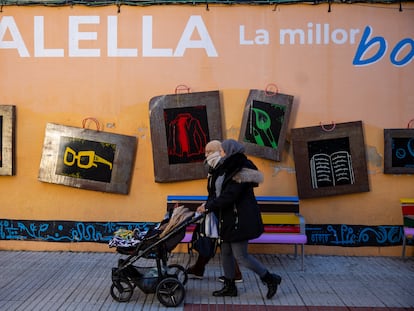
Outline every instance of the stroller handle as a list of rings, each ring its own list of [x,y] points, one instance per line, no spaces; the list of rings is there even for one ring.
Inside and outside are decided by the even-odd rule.
[[[205,218],[206,214],[205,213],[201,213],[197,215],[196,212],[193,217],[189,219],[189,224],[192,223],[194,223],[204,218]]]

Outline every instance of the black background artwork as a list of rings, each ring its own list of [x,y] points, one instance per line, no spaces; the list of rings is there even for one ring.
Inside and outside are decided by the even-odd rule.
[[[155,182],[172,182],[186,180],[202,179],[206,178],[207,171],[204,162],[204,148],[208,141],[216,139],[223,140],[220,100],[220,96],[219,91],[206,91],[208,92],[180,93],[156,96],[152,98],[149,103],[150,125],[154,167],[154,176]]]
[[[105,143],[70,137],[61,136],[57,163],[56,168],[56,174],[77,178],[92,180],[110,183],[113,164],[116,148],[116,144]]]
[[[414,129],[409,129],[384,129],[384,173],[389,174],[414,174]]]
[[[323,126],[317,126],[292,129],[292,141],[298,191],[299,198],[307,198],[328,196],[369,191],[369,183],[368,179],[365,146],[362,123],[360,120],[354,122],[338,123],[327,129]],[[322,161],[322,157],[314,158],[318,151],[324,155],[326,159]],[[326,163],[327,168],[325,171],[322,167]],[[326,177],[318,173],[326,173]]]
[[[47,123],[46,128],[41,161],[39,171],[38,180],[44,182],[63,185],[83,189],[124,194],[129,194],[138,141],[136,137],[121,134],[109,133],[101,131],[56,124],[52,123]]]
[[[278,146],[278,142],[284,118],[286,107],[281,105],[271,104],[256,100],[252,100],[251,111],[248,118],[248,124],[245,131],[245,141],[262,146],[276,149]]]
[[[167,139],[169,164],[179,164],[197,162],[202,162],[205,158],[204,151],[205,145],[210,141],[206,107],[207,106],[195,106],[193,107],[164,109],[164,119]]]
[[[414,137],[410,138],[394,137],[396,138],[392,138],[392,167],[398,167],[409,168],[414,167]]]
[[[293,96],[276,92],[272,92],[260,90],[250,90],[245,106],[241,128],[238,141],[245,145],[246,153],[255,156],[276,161],[281,161],[282,155],[286,140],[286,134],[288,129],[293,100]]]
[[[312,183],[312,187],[315,189],[321,187],[325,187],[352,184],[354,183],[354,176],[352,164],[352,160],[350,156],[349,137],[344,137],[342,138],[328,139],[308,142],[308,155],[310,163]]]

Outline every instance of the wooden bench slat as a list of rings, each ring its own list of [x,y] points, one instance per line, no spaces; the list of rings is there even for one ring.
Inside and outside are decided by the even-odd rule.
[[[261,212],[271,212],[290,213],[299,213],[299,198],[294,196],[289,196],[285,197],[281,196],[257,196],[256,198]],[[169,195],[167,198],[167,208],[169,209],[174,207],[176,203],[181,205],[185,203],[186,207],[194,211],[199,205],[207,200],[207,196],[201,196],[193,195],[189,196],[177,195]]]
[[[264,232],[267,233],[300,233],[300,226],[296,225],[285,225],[272,224],[268,225],[264,225]],[[187,227],[186,232],[192,232],[194,231],[196,226],[195,224],[192,224]]]
[[[284,213],[286,214],[278,213],[271,214],[269,213],[262,213],[261,216],[262,216],[262,220],[264,224],[300,224],[300,220],[298,216],[294,214]]]
[[[414,198],[401,198],[400,200],[401,204],[414,204]]]
[[[414,215],[414,204],[412,205],[406,205],[402,206],[402,211],[403,215]]]
[[[296,225],[264,225],[264,232],[267,233],[300,233],[300,227]]]
[[[256,196],[256,200],[258,201],[269,202],[277,202],[275,201],[290,203],[288,202],[295,203],[299,203],[299,198],[296,196]],[[204,195],[168,195],[167,200],[170,201],[205,201],[208,197]],[[413,202],[414,204],[414,199]]]
[[[305,236],[298,234],[281,233],[279,234],[263,233],[259,238],[251,240],[249,240],[249,243],[256,244],[305,244],[307,241],[306,236]]]

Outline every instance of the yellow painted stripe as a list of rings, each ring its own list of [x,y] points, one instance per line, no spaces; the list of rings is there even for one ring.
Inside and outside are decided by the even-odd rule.
[[[403,204],[410,204],[414,203],[414,198],[403,198],[399,200],[401,201],[400,202]]]
[[[284,213],[262,213],[262,220],[264,224],[300,224],[300,220],[299,217],[294,214]]]

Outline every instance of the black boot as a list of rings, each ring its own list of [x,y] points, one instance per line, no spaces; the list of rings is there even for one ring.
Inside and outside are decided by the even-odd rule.
[[[190,266],[186,271],[189,277],[192,278],[202,279],[204,274],[205,268],[210,259],[211,258],[203,257],[199,255],[194,265]]]
[[[278,286],[281,282],[281,277],[278,275],[267,272],[265,276],[261,278],[263,282],[265,282],[268,288],[268,289],[267,296],[266,294],[267,299],[271,299],[276,293],[278,288]]]
[[[229,296],[233,297],[237,296],[237,288],[234,280],[232,280],[225,278],[224,282],[224,286],[221,290],[215,291],[213,292],[213,296],[218,297]]]

